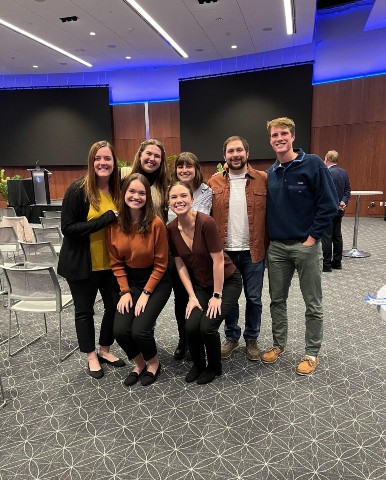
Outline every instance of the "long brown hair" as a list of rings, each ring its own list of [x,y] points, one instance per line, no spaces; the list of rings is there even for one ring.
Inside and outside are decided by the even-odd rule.
[[[154,182],[153,184],[160,194],[162,199],[162,208],[163,210],[167,209],[167,191],[170,180],[168,168],[166,158],[166,154],[165,149],[162,143],[157,139],[149,139],[143,142],[142,142],[135,156],[133,163],[132,173],[140,173],[146,176],[146,172],[142,168],[140,159],[142,154],[146,148],[150,145],[155,145],[160,149],[161,153],[161,159],[160,166],[154,173]]]
[[[118,216],[118,222],[122,231],[128,233],[133,225],[134,224],[131,217],[129,208],[125,202],[125,194],[133,180],[139,180],[144,185],[146,194],[146,203],[142,208],[140,218],[137,224],[138,228],[138,233],[144,234],[149,232],[151,222],[153,221],[156,215],[155,214],[154,207],[151,195],[150,184],[146,177],[139,173],[134,173],[125,178],[121,190],[121,195],[119,203]]]
[[[101,200],[99,190],[97,186],[97,176],[94,168],[95,156],[98,150],[104,147],[109,148],[112,154],[114,165],[113,171],[109,178],[109,190],[115,205],[119,205],[120,193],[119,175],[116,155],[112,146],[109,142],[103,140],[95,143],[91,146],[88,155],[88,170],[81,185],[84,189],[86,198],[94,208],[95,210],[99,211],[100,202]]]

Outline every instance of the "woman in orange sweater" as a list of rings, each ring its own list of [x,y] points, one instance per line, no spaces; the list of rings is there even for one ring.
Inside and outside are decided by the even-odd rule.
[[[129,359],[134,361],[135,366],[123,383],[127,386],[132,386],[140,380],[143,386],[151,385],[159,376],[161,368],[154,336],[154,329],[157,318],[165,305],[171,293],[171,283],[166,272],[168,261],[168,243],[166,229],[162,220],[155,214],[148,180],[142,174],[134,173],[124,180],[119,208],[118,223],[109,227],[107,238],[107,245],[110,256],[111,266],[120,288],[120,296],[114,323],[114,334],[117,342],[126,353]]]

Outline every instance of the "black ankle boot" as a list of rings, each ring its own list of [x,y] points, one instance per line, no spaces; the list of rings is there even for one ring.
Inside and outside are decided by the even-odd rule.
[[[185,381],[188,383],[194,382],[194,381],[198,379],[198,378],[204,370],[205,368],[205,366],[201,368],[200,369],[197,365],[193,364],[193,365],[187,374],[185,378]]]
[[[186,343],[185,343],[180,340],[174,353],[174,359],[177,360],[181,360],[185,357],[187,349],[187,347]]]
[[[216,368],[212,368],[208,367],[201,373],[197,379],[197,384],[206,384],[212,382],[215,378],[217,376],[221,376],[222,374],[222,367],[220,366]]]

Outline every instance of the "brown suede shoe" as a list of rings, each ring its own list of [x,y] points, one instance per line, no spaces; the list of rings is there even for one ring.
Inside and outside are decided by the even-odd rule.
[[[260,358],[263,363],[268,364],[272,364],[276,362],[280,355],[284,352],[284,348],[276,347],[278,346],[273,346],[268,350],[263,353]]]
[[[248,360],[255,361],[259,360],[260,358],[261,353],[258,347],[257,342],[255,339],[247,339],[246,342],[246,356]]]
[[[311,375],[315,370],[319,362],[319,360],[317,356],[314,361],[309,355],[305,355],[301,360],[296,369],[296,373],[304,376]]]
[[[221,358],[224,359],[229,359],[232,354],[239,346],[239,342],[237,340],[235,341],[228,338],[226,338],[223,343],[221,347]]]

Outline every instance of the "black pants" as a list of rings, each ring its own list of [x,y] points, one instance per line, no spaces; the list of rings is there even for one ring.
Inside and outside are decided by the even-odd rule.
[[[133,302],[133,306],[128,313],[121,314],[120,312],[116,311],[114,323],[114,334],[117,342],[126,353],[130,360],[134,358],[141,352],[146,362],[154,357],[157,353],[156,343],[154,337],[154,331],[157,318],[167,302],[171,292],[171,282],[167,271],[163,277],[149,297],[145,310],[137,318],[134,314],[135,306],[154,267],[141,269],[126,269],[127,271]]]
[[[207,367],[213,369],[218,369],[221,365],[221,350],[220,335],[218,330],[222,322],[236,304],[240,296],[242,289],[242,281],[240,272],[236,270],[233,275],[224,281],[223,292],[222,291],[221,315],[211,319],[206,315],[207,306],[209,301],[213,294],[213,288],[204,288],[196,284],[193,285],[195,293],[204,311],[194,308],[186,322],[186,333],[190,354],[195,365],[201,370],[205,368],[207,358]]]
[[[336,216],[333,220],[330,226],[324,233],[322,238],[323,260],[323,266],[326,268],[330,268],[333,266],[339,266],[341,265],[343,249],[343,242],[341,228],[342,220],[342,216]]]
[[[102,297],[104,308],[100,331],[99,342],[100,346],[108,346],[112,345],[114,341],[113,328],[115,314],[119,296],[119,287],[112,270],[102,270],[100,271],[92,271],[88,279],[79,281],[68,281],[71,293],[74,301],[75,311],[75,324],[80,351],[84,353],[89,353],[95,350],[94,305],[98,289]]]
[[[188,295],[185,288],[182,283],[177,270],[173,256],[169,256],[169,263],[168,268],[172,282],[172,286],[174,293],[174,306],[175,316],[177,324],[179,339],[182,344],[186,344],[187,340],[186,341],[185,325],[186,321],[185,316],[186,308],[188,301]]]

